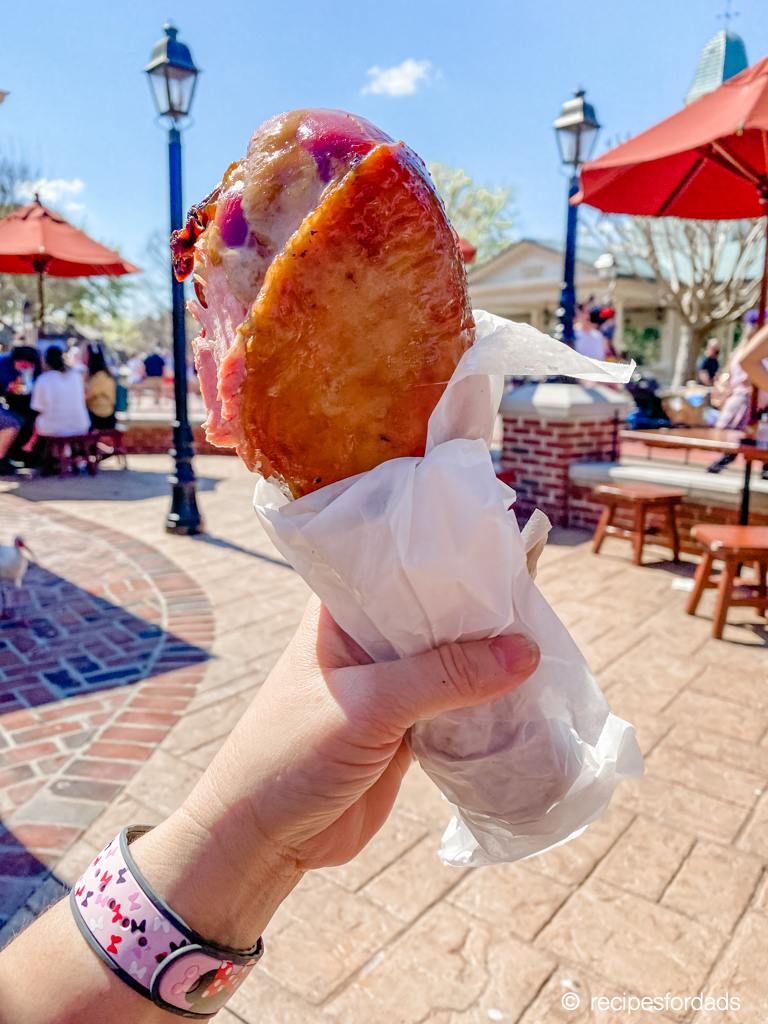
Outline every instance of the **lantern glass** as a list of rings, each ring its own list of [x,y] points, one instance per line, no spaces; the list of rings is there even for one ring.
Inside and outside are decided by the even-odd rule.
[[[580,143],[579,163],[588,162],[591,158],[600,128],[600,125],[585,125],[581,132]]]
[[[559,128],[555,130],[562,163],[566,165],[573,165],[578,162],[579,142],[579,133],[569,128]]]
[[[154,101],[159,114],[164,117],[170,110],[170,101],[167,88],[166,79],[161,68],[148,75],[150,85]]]
[[[188,115],[191,105],[197,79],[197,74],[181,73],[169,66],[167,76],[168,94],[170,98],[170,116],[181,117]]]

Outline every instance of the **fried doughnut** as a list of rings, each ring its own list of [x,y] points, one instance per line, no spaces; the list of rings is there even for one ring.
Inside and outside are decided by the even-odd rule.
[[[193,271],[199,303],[193,310],[205,329],[194,350],[208,411],[207,432],[213,443],[234,446],[249,467],[281,483],[295,497],[370,469],[391,458],[423,455],[429,417],[456,365],[473,340],[473,325],[459,243],[423,164],[403,143],[396,143],[366,121],[335,111],[297,111],[268,120],[255,134],[245,160],[230,167],[221,186],[191,212],[187,226],[173,242],[177,277]]]

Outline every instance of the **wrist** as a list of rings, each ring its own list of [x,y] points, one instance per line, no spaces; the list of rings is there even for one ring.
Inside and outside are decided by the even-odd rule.
[[[131,848],[136,864],[166,903],[196,931],[211,942],[236,949],[247,949],[254,945],[280,904],[295,886],[303,875],[293,859],[244,827],[235,814],[228,811],[211,824],[204,823],[185,805],[150,832],[136,841]]]

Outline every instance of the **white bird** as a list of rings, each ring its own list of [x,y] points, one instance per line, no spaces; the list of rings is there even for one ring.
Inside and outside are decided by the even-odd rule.
[[[12,618],[12,612],[7,610],[5,592],[3,586],[3,580],[13,580],[16,592],[21,588],[23,579],[28,567],[29,560],[35,557],[32,551],[21,536],[17,536],[12,545],[0,545],[0,596],[2,600],[2,614],[0,618],[5,619]]]

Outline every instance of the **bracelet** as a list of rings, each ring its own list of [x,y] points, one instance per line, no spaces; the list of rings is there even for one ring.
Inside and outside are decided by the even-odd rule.
[[[250,950],[234,950],[207,941],[185,923],[153,889],[136,865],[128,849],[130,843],[150,830],[153,826],[134,826],[125,829],[99,854],[81,876],[70,894],[70,906],[79,929],[93,950],[121,980],[160,1007],[181,1016],[197,1019],[207,1019],[214,1015],[237,989],[263,954],[262,938]]]

